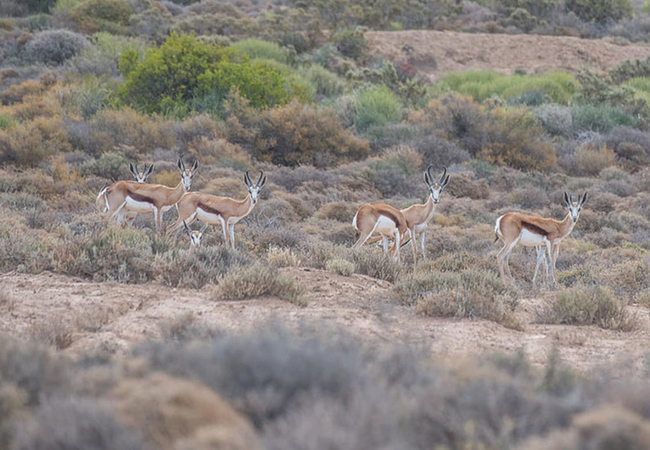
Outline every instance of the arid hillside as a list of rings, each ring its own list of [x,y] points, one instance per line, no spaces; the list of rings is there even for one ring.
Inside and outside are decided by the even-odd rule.
[[[556,70],[574,72],[584,67],[602,71],[612,68],[625,60],[644,59],[650,54],[650,47],[636,44],[618,45],[609,40],[594,40],[560,36],[489,34],[475,34],[421,30],[391,32],[371,31],[366,34],[371,54],[380,55],[397,62],[412,64],[420,73],[427,74],[433,79],[439,74],[451,71],[476,70],[494,70],[505,73],[512,73],[519,68],[529,73],[540,73]]]

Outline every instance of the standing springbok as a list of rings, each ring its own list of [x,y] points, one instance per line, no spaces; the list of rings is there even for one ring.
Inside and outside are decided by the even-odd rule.
[[[501,277],[505,280],[504,266],[508,276],[512,278],[512,274],[509,267],[509,258],[512,251],[518,244],[526,246],[542,248],[537,254],[537,261],[533,281],[536,279],[537,273],[542,260],[546,258],[546,267],[550,269],[552,283],[556,285],[555,273],[556,259],[559,252],[559,246],[563,239],[571,233],[579,217],[582,207],[589,197],[587,192],[577,201],[565,192],[564,201],[569,211],[567,215],[562,221],[519,213],[508,213],[501,216],[496,220],[495,229],[496,238],[504,241],[504,246],[497,256],[497,260]]]
[[[129,163],[130,171],[134,178],[134,181],[140,183],[145,183],[150,174],[151,174],[155,164],[151,164],[147,169],[147,165],[145,164],[142,171],[138,171],[137,166],[137,162],[134,167],[133,163]],[[108,206],[105,200],[105,185],[102,189],[98,195],[96,199],[96,206],[98,210],[102,213],[106,213]],[[136,214],[132,213],[126,215],[127,219],[135,219]]]
[[[120,223],[129,212],[140,214],[141,213],[153,212],[156,231],[162,232],[162,214],[175,205],[190,188],[193,177],[200,163],[196,159],[191,169],[186,169],[182,159],[179,159],[177,165],[181,175],[181,180],[175,188],[171,188],[156,184],[149,184],[127,181],[118,181],[103,189],[99,196],[104,196],[105,206],[104,211],[110,219],[114,218]]]
[[[202,236],[205,230],[207,229],[208,225],[206,222],[199,231],[193,230],[189,227],[185,221],[183,221],[183,225],[189,236],[191,240],[192,248],[196,248],[200,247],[201,243]]]
[[[401,211],[383,202],[374,202],[361,206],[353,218],[352,225],[359,234],[359,238],[355,243],[352,248],[356,249],[362,246],[370,237],[375,232],[382,235],[384,252],[388,254],[388,238],[395,238],[395,249],[394,254],[397,261],[400,259],[400,243],[405,234],[409,233],[409,229],[405,218]],[[413,254],[415,259],[416,253],[415,244],[412,239]]]
[[[262,171],[257,182],[253,183],[247,170],[243,178],[249,193],[245,199],[240,201],[227,197],[222,197],[201,193],[186,193],[177,204],[179,218],[169,230],[168,235],[179,229],[185,223],[190,224],[197,219],[207,224],[221,224],[226,245],[230,242],[231,248],[235,249],[234,225],[249,214],[259,199],[259,192],[266,182],[266,177]]]
[[[429,165],[424,175],[424,180],[429,190],[430,194],[424,204],[415,204],[407,208],[400,210],[406,220],[412,239],[419,235],[420,246],[423,258],[426,259],[425,244],[425,232],[429,223],[433,217],[436,207],[440,200],[440,195],[444,188],[448,185],[450,177],[447,173],[447,168],[443,166],[443,172],[440,178],[436,182],[431,172],[434,165]],[[373,238],[368,242],[375,242],[381,238]],[[389,251],[394,251],[394,244]]]

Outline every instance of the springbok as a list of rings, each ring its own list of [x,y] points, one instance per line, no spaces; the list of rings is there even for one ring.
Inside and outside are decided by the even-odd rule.
[[[415,239],[418,234],[423,258],[426,259],[425,244],[425,232],[429,223],[433,217],[436,207],[440,200],[440,196],[444,188],[448,185],[450,177],[447,173],[447,168],[443,166],[443,172],[440,178],[436,182],[431,172],[434,165],[429,165],[424,175],[424,180],[429,190],[430,194],[424,204],[415,204],[407,208],[400,210],[404,216],[411,235],[411,239]],[[373,238],[369,242],[376,242],[380,238]],[[394,244],[389,251],[394,251]]]
[[[191,240],[192,248],[200,247],[201,243],[202,236],[205,230],[207,229],[208,225],[206,222],[199,231],[193,230],[189,227],[185,221],[183,221],[183,225],[189,236]]]
[[[231,248],[235,249],[234,225],[249,214],[259,199],[259,192],[266,182],[266,177],[262,171],[257,182],[253,183],[247,170],[243,178],[249,193],[245,199],[240,201],[227,197],[222,197],[201,193],[187,193],[180,200],[177,205],[179,215],[178,219],[168,231],[168,235],[180,228],[184,221],[190,224],[197,219],[207,224],[221,224],[226,245],[230,242]]]
[[[388,238],[395,238],[394,253],[397,262],[400,258],[400,243],[405,234],[409,233],[409,229],[405,218],[401,211],[383,202],[374,202],[361,206],[353,218],[352,224],[359,235],[358,239],[353,246],[354,249],[361,247],[370,237],[375,232],[379,233],[383,240],[383,244],[384,252],[388,254]],[[412,240],[413,253],[415,258],[416,251],[414,241]]]
[[[102,190],[99,195],[104,197],[105,206],[104,211],[110,219],[115,218],[116,222],[121,222],[127,214],[131,212],[136,214],[153,212],[156,232],[162,231],[162,214],[175,205],[190,188],[193,177],[200,163],[196,159],[191,169],[186,169],[182,159],[179,159],[177,165],[181,175],[181,180],[175,188],[171,188],[156,184],[147,184],[129,181],[119,181],[112,184]]]
[[[143,169],[140,173],[137,168],[137,162],[134,167],[133,163],[129,163],[130,171],[134,178],[134,181],[140,183],[145,183],[150,174],[151,174],[154,167],[153,163],[148,169],[146,163],[143,167]],[[104,195],[104,191],[105,185],[102,189],[98,195],[96,199],[96,207],[101,213],[105,213],[109,207],[106,203]],[[126,215],[127,219],[134,219],[136,215],[132,213]]]
[[[546,258],[546,268],[550,268],[552,283],[556,284],[555,274],[556,260],[559,250],[559,246],[563,239],[571,233],[579,217],[582,208],[588,198],[587,192],[577,201],[565,192],[564,201],[569,211],[567,215],[562,221],[519,213],[508,213],[501,216],[496,220],[495,229],[496,238],[495,242],[500,239],[504,241],[504,246],[496,257],[501,277],[505,280],[504,266],[508,276],[513,279],[509,266],[509,258],[512,251],[518,244],[531,247],[542,248],[537,253],[537,259],[533,282],[535,281],[542,260]]]

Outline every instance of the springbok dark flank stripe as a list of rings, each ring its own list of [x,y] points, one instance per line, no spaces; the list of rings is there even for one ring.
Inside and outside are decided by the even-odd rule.
[[[215,215],[220,216],[222,215],[221,212],[203,203],[199,202],[197,206],[199,208],[206,212]]]
[[[154,201],[154,200],[149,197],[136,193],[130,190],[127,191],[129,197],[130,197],[134,200],[140,202],[144,202],[152,204],[156,203]]]
[[[548,236],[549,232],[546,230],[536,225],[529,222],[523,221],[521,223],[522,227],[534,233],[544,237]]]

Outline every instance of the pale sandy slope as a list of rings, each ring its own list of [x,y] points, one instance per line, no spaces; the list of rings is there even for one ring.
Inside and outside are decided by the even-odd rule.
[[[289,275],[298,279],[308,288],[309,307],[300,308],[275,298],[265,298],[243,301],[215,301],[210,298],[212,286],[199,290],[169,288],[154,283],[133,286],[114,283],[93,283],[70,277],[46,273],[38,275],[11,274],[0,276],[0,331],[27,338],[34,332],[54,323],[63,323],[73,330],[72,345],[64,351],[73,354],[87,352],[120,353],[135,343],[160,336],[160,326],[191,311],[198,323],[228,332],[244,332],[274,319],[292,328],[304,325],[341,327],[358,336],[380,342],[404,341],[429,348],[434,355],[442,358],[502,351],[510,353],[523,349],[535,365],[545,363],[552,347],[558,345],[562,357],[578,370],[585,371],[601,367],[615,368],[620,373],[642,373],[649,341],[648,309],[642,308],[632,309],[641,317],[642,329],[631,333],[608,331],[595,327],[557,326],[532,324],[535,310],[548,300],[544,292],[535,294],[534,299],[521,301],[517,314],[527,326],[524,332],[513,331],[491,322],[481,321],[434,319],[416,315],[411,308],[398,305],[391,299],[389,283],[362,276],[343,277],[319,270],[291,268],[283,270]]]
[[[571,37],[554,36],[489,34],[476,34],[419,30],[395,32],[368,32],[366,36],[368,40],[370,52],[400,62],[409,61],[420,71],[433,77],[447,71],[476,70],[494,70],[505,73],[512,73],[517,69],[523,69],[530,73],[537,73],[555,70],[574,72],[583,67],[589,67],[596,70],[603,71],[617,65],[624,60],[645,59],[650,53],[650,47],[638,44],[616,45],[610,40],[590,40]]]

